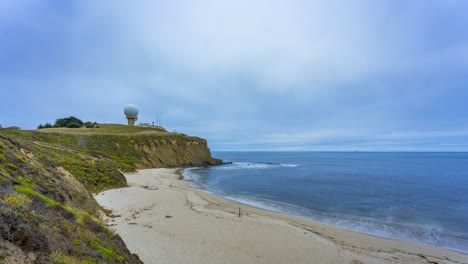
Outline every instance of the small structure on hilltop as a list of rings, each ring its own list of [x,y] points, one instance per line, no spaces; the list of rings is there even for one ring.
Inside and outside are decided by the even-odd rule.
[[[124,112],[128,121],[128,125],[130,126],[134,126],[135,124],[135,122],[138,118],[138,109],[135,105],[131,104],[130,104],[126,106],[125,105]]]

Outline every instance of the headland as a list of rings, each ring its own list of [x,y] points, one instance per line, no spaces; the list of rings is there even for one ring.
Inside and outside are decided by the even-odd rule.
[[[141,263],[138,256],[131,254],[120,237],[109,229],[100,219],[102,209],[93,198],[93,194],[109,189],[125,187],[127,183],[122,172],[131,172],[141,168],[170,167],[217,164],[222,161],[212,158],[206,140],[153,127],[135,127],[113,124],[100,124],[91,128],[49,128],[34,130],[6,129],[0,128],[0,263]]]

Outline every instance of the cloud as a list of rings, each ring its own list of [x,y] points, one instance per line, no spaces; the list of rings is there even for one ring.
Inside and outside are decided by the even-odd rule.
[[[393,38],[394,32],[378,32],[377,26],[384,22],[377,20],[383,11],[378,6],[360,1],[352,4],[334,3],[325,5],[318,2],[306,3],[302,1],[234,1],[230,2],[210,1],[173,1],[164,3],[157,1],[141,1],[120,6],[112,5],[100,8],[93,2],[89,2],[85,12],[86,25],[100,25],[103,16],[108,19],[105,23],[117,29],[111,37],[111,41],[121,43],[118,48],[140,49],[141,53],[165,65],[164,70],[175,70],[199,81],[209,81],[212,76],[216,78],[243,78],[253,82],[256,87],[273,92],[277,89],[293,89],[310,82],[338,82],[364,78],[368,75],[394,66],[388,64],[389,53],[397,57],[405,57],[404,47],[390,47],[387,41]],[[88,31],[86,27],[78,30]]]
[[[81,1],[69,7],[51,6],[49,1],[36,1],[21,10],[31,17],[24,24],[46,34],[59,33],[44,41],[53,44],[57,40],[66,42],[58,47],[61,56],[66,58],[64,70],[75,72],[78,68],[81,74],[90,74],[94,71],[131,74],[137,71],[141,72],[158,73],[166,78],[179,78],[183,73],[190,81],[211,82],[214,78],[222,80],[243,78],[264,91],[270,92],[294,89],[310,82],[337,82],[362,78],[387,66],[381,54],[389,54],[385,47],[386,40],[376,36],[375,20],[380,14],[374,14],[368,19],[362,19],[361,15],[371,11],[362,0],[357,6],[334,3],[326,5],[316,2],[308,3],[300,1],[236,1],[230,2],[208,1],[173,1],[169,3],[160,1],[143,1],[116,4],[112,2]],[[42,17],[41,11],[47,14],[47,20]],[[384,12],[375,7],[373,12]]]
[[[445,142],[449,138],[463,138],[457,135],[437,136],[437,131],[463,131],[468,115],[463,113],[464,101],[468,100],[466,73],[468,57],[468,35],[464,26],[468,23],[463,11],[468,7],[466,1],[427,1],[422,9],[420,2],[356,0],[352,1],[248,0],[228,1],[201,0],[149,1],[96,1],[88,0],[60,3],[46,0],[18,1],[7,0],[0,2],[0,87],[6,87],[3,107],[17,110],[17,116],[1,116],[2,123],[15,123],[25,119],[23,126],[30,127],[68,113],[99,122],[123,122],[121,108],[130,101],[142,108],[140,120],[151,123],[159,115],[168,128],[205,137],[217,148],[242,145],[246,148],[262,148],[266,144],[300,149],[300,143],[336,145],[353,147],[364,142],[416,142],[418,137],[409,135],[418,130],[422,138]],[[22,99],[22,106],[17,105],[18,97]]]

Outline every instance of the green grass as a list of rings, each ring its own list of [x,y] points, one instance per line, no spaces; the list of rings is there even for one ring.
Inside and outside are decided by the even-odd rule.
[[[26,195],[30,197],[37,197],[41,199],[48,204],[52,206],[60,206],[61,204],[39,193],[33,190],[29,187],[25,186],[20,186],[16,185],[18,186],[14,186],[15,191]]]
[[[115,253],[112,249],[108,249],[104,247],[100,246],[98,248],[98,252],[105,258],[109,260],[111,260],[115,257]]]
[[[172,134],[163,129],[156,127],[148,127],[130,126],[118,124],[99,124],[99,128],[56,128],[38,129],[33,131],[44,133],[55,133],[78,134],[84,134],[82,135],[91,134],[139,134],[137,133],[146,134],[158,134],[163,135],[168,134]]]
[[[50,254],[49,259],[53,264],[82,264],[83,262],[77,258],[73,256],[67,255],[59,251],[55,251]]]

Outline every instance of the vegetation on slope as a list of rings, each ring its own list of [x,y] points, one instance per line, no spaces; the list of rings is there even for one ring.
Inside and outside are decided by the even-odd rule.
[[[99,128],[81,128],[77,129],[57,128],[36,130],[41,133],[31,133],[27,131],[17,131],[30,139],[57,146],[63,146],[80,153],[97,157],[110,159],[116,162],[119,169],[123,171],[132,171],[136,169],[158,167],[166,167],[221,164],[221,160],[213,159],[207,145],[206,140],[197,137],[193,137],[183,134],[169,133],[162,129],[155,127],[134,127],[112,124],[101,124]]]
[[[138,257],[130,253],[118,235],[107,229],[99,219],[99,207],[91,195],[106,189],[126,186],[126,181],[121,171],[131,171],[137,168],[144,168],[160,166],[175,166],[219,163],[220,161],[212,158],[205,140],[180,134],[168,133],[160,129],[114,125],[103,125],[99,128],[79,128],[75,129],[59,128],[43,129],[35,131],[10,130],[0,129],[0,264],[4,261],[27,263],[28,259],[33,263],[140,263]]]
[[[0,233],[3,246],[0,250],[0,260],[7,260],[19,262],[27,262],[26,258],[22,259],[17,254],[13,255],[10,249],[15,245],[32,262],[39,263],[139,263],[138,258],[130,253],[119,236],[108,230],[98,217],[99,207],[86,188],[98,190],[105,186],[110,187],[125,186],[125,179],[122,174],[114,170],[105,162],[100,162],[79,154],[56,148],[45,147],[24,139],[20,134],[0,129]],[[77,177],[69,172],[80,169],[86,171],[87,179],[83,171],[83,177]],[[108,180],[99,179],[103,175],[108,175]],[[93,182],[97,178],[99,182]]]

